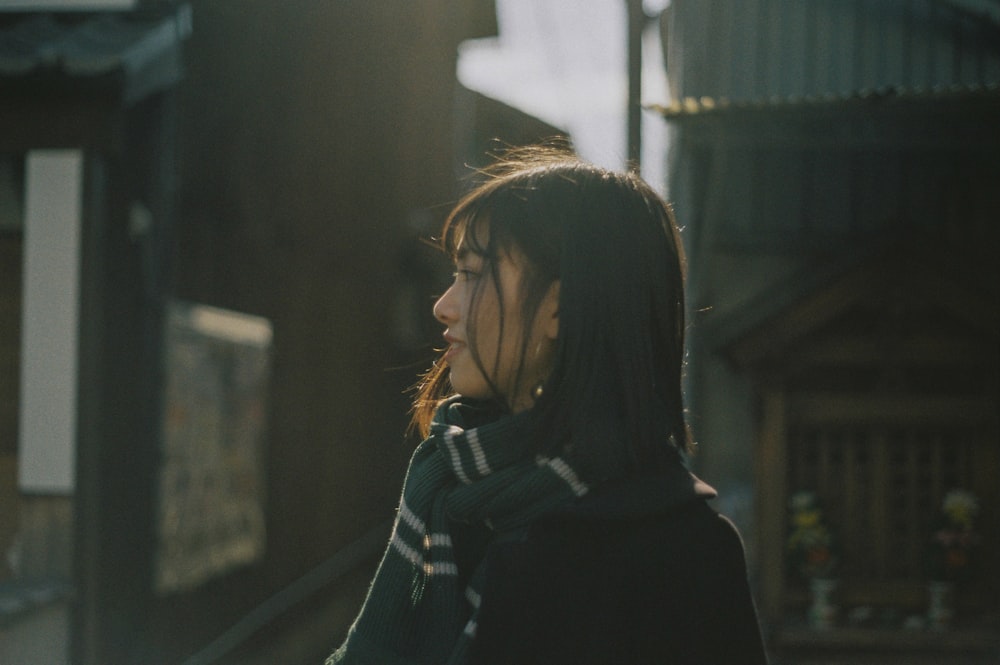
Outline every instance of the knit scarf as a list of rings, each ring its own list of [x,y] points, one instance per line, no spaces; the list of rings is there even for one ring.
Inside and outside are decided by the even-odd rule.
[[[536,457],[530,453],[526,413],[505,417],[474,427],[478,409],[453,399],[443,404],[434,417],[429,437],[416,448],[407,472],[392,535],[363,606],[343,645],[328,658],[325,665],[459,665],[466,662],[468,647],[475,635],[483,574],[482,562],[474,571],[463,571],[469,582],[461,589],[451,536],[457,524],[485,524],[498,533],[518,531],[540,516],[566,505],[588,492],[588,487],[566,461],[559,457]]]

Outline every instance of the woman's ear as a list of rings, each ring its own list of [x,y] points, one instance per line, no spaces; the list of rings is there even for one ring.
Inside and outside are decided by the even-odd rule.
[[[546,293],[540,305],[538,312],[539,319],[543,326],[543,331],[546,337],[551,340],[555,340],[558,336],[559,328],[559,304],[560,284],[560,280],[555,280],[550,284]]]

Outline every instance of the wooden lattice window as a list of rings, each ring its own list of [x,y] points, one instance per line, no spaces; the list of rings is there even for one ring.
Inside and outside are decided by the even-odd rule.
[[[928,573],[924,560],[932,524],[948,491],[959,488],[972,491],[980,502],[981,541],[975,580],[959,600],[967,608],[1000,613],[1000,569],[990,564],[1000,558],[1000,315],[995,298],[960,276],[975,262],[914,246],[909,253],[896,250],[873,256],[827,283],[791,298],[788,293],[754,303],[756,309],[778,302],[764,317],[755,309],[753,326],[734,332],[724,352],[752,380],[759,407],[755,470],[758,517],[756,552],[760,607],[765,621],[775,626],[802,612],[808,600],[807,584],[790,571],[786,555],[790,496],[803,489],[817,494],[839,536],[841,565],[837,573],[841,608],[867,606],[888,608],[885,614],[914,615],[926,609]],[[788,284],[787,292],[798,292],[798,284]]]
[[[932,524],[946,492],[957,487],[973,491],[980,499],[982,512],[980,522],[983,527],[999,523],[997,512],[998,498],[995,479],[1000,460],[995,408],[979,400],[882,398],[877,400],[826,396],[788,397],[783,442],[786,472],[783,481],[785,497],[801,489],[816,492],[838,537],[840,562],[837,574],[843,585],[841,600],[845,606],[890,606],[905,610],[921,607],[928,578],[924,555]],[[995,606],[999,579],[994,567],[981,564],[996,560],[1000,550],[995,529],[983,528],[974,583],[963,599],[967,607]],[[806,592],[790,573],[782,581],[782,604],[786,609],[803,604]]]

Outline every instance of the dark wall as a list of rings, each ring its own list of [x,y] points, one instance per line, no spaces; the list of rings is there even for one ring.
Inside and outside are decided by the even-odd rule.
[[[230,2],[194,0],[193,34],[185,49],[187,75],[178,92],[180,180],[173,291],[180,298],[265,316],[273,322],[274,338],[267,460],[267,554],[262,564],[211,583],[188,595],[162,599],[149,622],[150,637],[165,654],[177,638],[188,649],[200,646],[248,610],[392,515],[412,445],[404,439],[408,398],[403,392],[430,360],[436,334],[430,311],[438,274],[433,261],[423,254],[416,237],[443,217],[455,195],[453,129],[456,46],[461,39],[490,30],[492,3],[427,0],[396,2],[288,0],[280,2]]]

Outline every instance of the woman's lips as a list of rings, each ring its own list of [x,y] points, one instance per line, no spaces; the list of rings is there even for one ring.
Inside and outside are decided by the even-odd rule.
[[[446,362],[462,350],[465,346],[464,342],[446,333],[443,336],[445,340],[449,345],[442,357]]]

